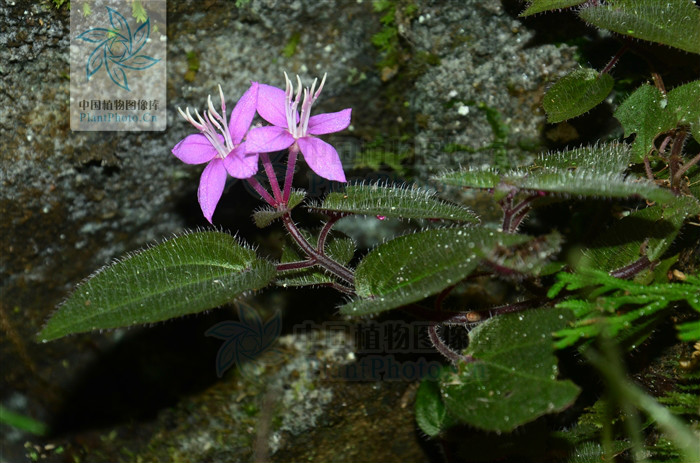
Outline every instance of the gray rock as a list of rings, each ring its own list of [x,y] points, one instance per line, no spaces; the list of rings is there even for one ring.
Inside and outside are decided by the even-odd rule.
[[[521,161],[539,145],[540,132],[545,121],[540,102],[545,86],[575,66],[573,47],[548,45],[526,46],[535,33],[506,13],[498,0],[487,1],[428,2],[420,7],[418,18],[403,32],[416,51],[428,52],[439,56],[440,64],[430,68],[416,81],[410,102],[417,124],[415,143],[417,176],[424,180],[434,173],[463,166],[493,165]],[[488,117],[500,117],[500,126],[489,121]]]
[[[346,108],[351,97],[359,107],[378,90],[370,91],[367,79],[358,99],[348,83],[348,76],[372,63],[368,28],[376,27],[369,4],[352,3],[347,10],[314,2],[256,2],[241,11],[231,2],[170,2],[168,37],[168,130],[164,132],[71,132],[69,125],[69,13],[66,6],[57,9],[50,1],[13,0],[0,4],[0,75],[3,81],[0,97],[0,136],[3,142],[0,160],[0,234],[3,243],[0,264],[2,331],[0,346],[4,354],[2,384],[3,395],[33,384],[31,401],[44,401],[28,405],[31,415],[43,420],[61,401],[66,388],[83,365],[91,362],[119,336],[91,335],[74,337],[46,345],[37,345],[33,339],[47,317],[77,283],[113,259],[184,229],[206,224],[196,204],[196,191],[201,167],[185,166],[169,153],[178,140],[195,131],[176,114],[175,106],[205,107],[207,94],[216,95],[220,83],[229,99],[229,109],[252,80],[282,86],[284,69],[290,74],[299,73],[308,85],[312,77],[330,74],[318,109],[329,112]],[[240,188],[222,200],[220,218],[233,211],[249,223],[253,202],[234,211]],[[190,51],[196,53],[200,66],[191,82],[185,79]],[[299,34],[298,45],[285,56],[283,51],[295,34]],[[51,377],[52,394],[46,394],[47,383],[36,383],[36,376]],[[299,22],[286,15],[298,4]],[[83,340],[93,338],[97,350],[88,347]],[[63,362],[70,368],[55,367]]]
[[[419,1],[414,16],[397,18],[398,29],[407,57],[398,71],[412,77],[384,84],[375,66],[379,55],[369,39],[381,26],[369,0],[252,0],[239,9],[233,1],[169,1],[168,30],[168,129],[164,132],[71,132],[68,121],[69,89],[69,15],[66,6],[56,9],[50,1],[12,0],[0,3],[0,108],[0,137],[3,149],[0,158],[0,235],[2,242],[0,273],[3,374],[0,382],[3,399],[21,389],[27,392],[27,403],[21,411],[43,420],[60,404],[79,368],[97,359],[120,335],[91,334],[38,346],[32,339],[48,315],[77,282],[116,257],[186,228],[205,224],[196,203],[196,189],[201,168],[183,165],[170,154],[171,147],[194,130],[177,116],[176,106],[203,108],[208,94],[216,95],[220,83],[232,106],[251,80],[282,86],[282,71],[300,74],[305,83],[327,71],[329,79],[317,109],[323,112],[353,107],[352,130],[326,139],[336,144],[349,165],[372,133],[394,132],[397,126],[412,128],[418,179],[424,182],[432,172],[469,163],[493,163],[491,151],[481,149],[494,141],[494,133],[480,102],[499,113],[509,131],[496,141],[509,147],[508,158],[528,155],[519,145],[538,137],[543,116],[532,116],[546,83],[571,66],[571,47],[525,46],[532,33],[502,10],[499,1]],[[234,185],[230,195],[223,198],[216,220],[234,229],[244,227],[252,209],[239,206],[241,189]],[[329,187],[308,180],[303,168],[297,186],[313,186],[312,196]],[[429,55],[439,58],[439,64],[414,65],[411,57]],[[467,146],[475,153],[445,153],[447,144]],[[195,73],[188,54],[200,64]]]

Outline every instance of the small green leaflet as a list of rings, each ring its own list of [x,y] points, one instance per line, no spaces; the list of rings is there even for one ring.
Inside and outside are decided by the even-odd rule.
[[[603,101],[613,88],[614,80],[608,73],[600,74],[595,69],[583,68],[574,71],[561,78],[547,91],[543,98],[543,107],[547,115],[547,122],[556,123],[582,115]]]
[[[58,308],[38,335],[39,340],[48,341],[70,334],[100,329],[107,329],[156,322],[217,307],[233,300],[248,292],[260,289],[267,285],[275,275],[275,267],[270,263],[257,257],[253,250],[243,245],[234,237],[223,232],[204,231],[182,235],[145,250],[133,254],[102,269],[78,286],[68,299]]]
[[[609,0],[603,4],[599,3],[595,6],[591,1],[581,9],[579,13],[582,19],[595,26],[640,39],[663,44],[693,53],[700,53],[700,9],[690,0],[652,0],[648,1],[632,0]]]
[[[567,8],[584,3],[587,0],[532,0],[526,10],[521,13],[519,17],[524,17],[543,12]]]
[[[689,126],[692,134],[696,141],[700,142],[700,79],[677,87],[668,93],[668,98],[669,102],[668,106],[670,110],[675,112],[676,119],[680,125]]]
[[[434,437],[449,426],[449,417],[446,413],[445,405],[441,397],[439,383],[432,378],[422,381],[416,394],[415,411],[416,421],[421,430],[431,437]],[[449,374],[449,367],[444,367],[442,373],[444,375]]]
[[[614,117],[618,119],[624,128],[625,137],[636,134],[632,149],[635,162],[642,162],[644,158],[653,148],[654,139],[660,134],[675,128],[678,120],[674,112],[668,109],[668,101],[655,86],[646,84],[640,87],[621,104],[614,113]]]
[[[557,380],[558,370],[551,336],[574,319],[569,310],[548,308],[495,317],[474,328],[469,335],[469,346],[465,353],[474,357],[476,362],[459,365],[459,371],[441,378],[441,390],[447,413],[457,421],[488,431],[508,432],[543,415],[562,411],[571,405],[579,394],[579,388],[569,380]]]
[[[527,242],[532,238],[525,235],[507,234],[480,228],[448,228],[429,230],[396,238],[373,249],[358,265],[355,276],[356,290],[359,297],[340,307],[341,313],[358,316],[382,312],[424,299],[465,278],[478,266],[480,259],[498,247],[509,247]]]
[[[587,266],[603,270],[611,271],[629,265],[644,255],[651,261],[655,261],[661,258],[671,245],[687,218],[700,213],[700,203],[694,198],[689,196],[673,197],[669,202],[663,205],[654,205],[631,213],[617,222],[602,234],[598,240],[584,251]]]
[[[305,192],[301,190],[292,190],[289,199],[286,209],[275,209],[269,206],[266,206],[257,210],[253,214],[253,218],[257,227],[262,228],[266,227],[272,223],[275,220],[279,218],[302,202],[305,197]]]
[[[334,192],[327,195],[322,204],[313,206],[312,209],[322,211],[414,219],[439,219],[475,223],[479,222],[478,217],[466,207],[439,199],[433,192],[416,187],[391,186],[378,184],[358,184],[348,186],[344,192]]]

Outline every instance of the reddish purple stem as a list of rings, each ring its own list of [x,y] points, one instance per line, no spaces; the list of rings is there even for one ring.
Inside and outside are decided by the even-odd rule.
[[[298,145],[295,142],[289,149],[289,153],[287,167],[284,184],[283,203],[286,205],[289,201],[295,168],[295,166],[299,151]]]
[[[282,195],[276,175],[276,174],[268,153],[260,153],[260,158],[265,169],[266,174],[269,180],[271,186],[275,201],[274,206],[282,204],[286,204],[283,200]]]
[[[249,177],[251,178],[246,179],[251,186],[261,195],[262,199],[266,202],[271,206],[275,207],[275,200],[265,189],[254,177]]]
[[[319,265],[328,271],[354,287],[354,275],[352,271],[324,254],[323,252],[316,249],[307,241],[298,229],[293,221],[289,212],[286,212],[282,217],[286,229],[294,240],[313,263]]]
[[[626,266],[622,267],[610,272],[610,275],[616,278],[625,279],[629,279],[633,277],[643,270],[651,266],[651,263],[647,257],[644,256],[636,261]]]
[[[476,359],[470,355],[464,355],[455,351],[445,343],[439,335],[438,330],[438,325],[434,323],[428,327],[430,341],[436,349],[439,352],[449,360],[454,363],[460,362],[461,361],[467,363],[472,363],[476,361]]]

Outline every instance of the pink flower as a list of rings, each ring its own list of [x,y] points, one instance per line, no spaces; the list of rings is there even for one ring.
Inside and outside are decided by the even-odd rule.
[[[334,147],[314,136],[341,131],[350,126],[351,108],[337,112],[321,114],[310,117],[311,108],[321,92],[326,78],[325,74],[317,91],[314,93],[317,80],[313,82],[311,89],[304,88],[300,115],[297,110],[302,94],[302,83],[297,75],[298,86],[295,98],[291,82],[285,73],[286,91],[264,84],[259,85],[257,111],[263,119],[274,125],[251,129],[246,140],[249,150],[259,152],[271,152],[283,150],[295,144],[312,170],[320,176],[330,180],[346,182],[345,176],[339,156]]]
[[[206,219],[211,223],[213,214],[222,195],[228,173],[235,178],[249,178],[256,174],[258,167],[258,153],[249,153],[243,140],[255,115],[259,84],[254,81],[233,109],[230,120],[227,127],[225,100],[220,85],[219,87],[222,115],[215,110],[210,96],[208,100],[209,109],[204,111],[203,118],[195,109],[196,121],[187,108],[185,112],[178,108],[181,115],[202,133],[189,135],[174,147],[172,153],[179,159],[188,164],[197,164],[208,163],[201,176],[198,192],[199,204]]]

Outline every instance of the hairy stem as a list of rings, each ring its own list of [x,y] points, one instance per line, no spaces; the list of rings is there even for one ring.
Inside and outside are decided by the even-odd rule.
[[[295,167],[296,162],[299,151],[296,141],[289,149],[289,153],[286,172],[285,176],[283,198],[283,203],[286,204],[288,203],[291,192],[292,185]]]
[[[274,196],[275,202],[274,206],[281,204],[286,204],[283,200],[282,193],[277,179],[276,174],[268,153],[260,153],[260,158],[264,167],[267,176],[269,180],[272,191]]]
[[[644,160],[644,166],[646,175],[648,179],[652,181],[655,180],[654,174],[653,173],[648,155],[645,155]]]
[[[645,255],[636,261],[626,266],[622,267],[610,272],[610,275],[616,278],[625,279],[630,279],[643,270],[649,267],[651,263],[647,257]]]
[[[610,72],[619,60],[629,48],[629,44],[625,43],[616,54],[608,63],[605,67],[600,73],[600,75]]]
[[[313,247],[304,237],[294,223],[289,212],[286,212],[282,217],[286,229],[294,240],[314,264],[322,267],[326,270],[347,283],[351,286],[354,286],[354,275],[352,271]]]
[[[317,264],[310,260],[303,260],[305,261],[300,261],[281,263],[276,266],[276,269],[279,273],[280,271],[295,270],[302,269],[311,267]]]
[[[678,185],[682,177],[692,166],[700,162],[700,154],[698,154],[689,161],[681,166],[679,168],[675,175],[675,181]]]
[[[655,85],[659,90],[662,94],[665,97],[667,93],[666,90],[663,80],[661,76],[656,70],[652,71],[652,78]]]
[[[677,174],[682,167],[682,160],[681,153],[688,132],[684,129],[680,129],[677,133],[672,145],[671,152],[669,159],[669,175],[671,182],[671,190],[677,194],[680,192],[678,183],[679,183],[680,178]]]
[[[454,363],[460,362],[461,361],[467,363],[472,363],[476,361],[476,359],[470,355],[464,355],[457,352],[447,345],[439,335],[438,330],[438,325],[434,323],[428,327],[429,337],[431,342],[438,352]]]
[[[663,156],[665,152],[667,145],[672,141],[673,137],[670,135],[666,135],[659,148],[658,149],[659,155]]]
[[[504,212],[504,216],[502,228],[504,232],[513,234],[527,214],[531,209],[530,203],[543,195],[535,194],[529,196],[517,204],[513,206],[513,199],[515,195],[515,189],[504,199],[501,204]]]
[[[509,232],[511,229],[512,212],[513,202],[513,198],[516,192],[514,188],[508,193],[506,197],[499,201],[500,204],[503,210],[504,216],[503,218],[502,229],[505,232]]]
[[[317,246],[317,250],[322,253],[324,252],[326,240],[332,228],[339,219],[344,216],[339,214],[340,215],[335,215],[331,216],[322,229],[319,234]]]
[[[249,181],[248,182],[265,201],[271,206],[275,207],[275,200],[265,189],[254,177],[251,177],[245,180]]]
[[[354,289],[339,283],[331,283],[327,285],[328,286],[340,292],[342,292],[349,295],[355,295],[355,293]],[[321,286],[326,286],[322,284]]]

